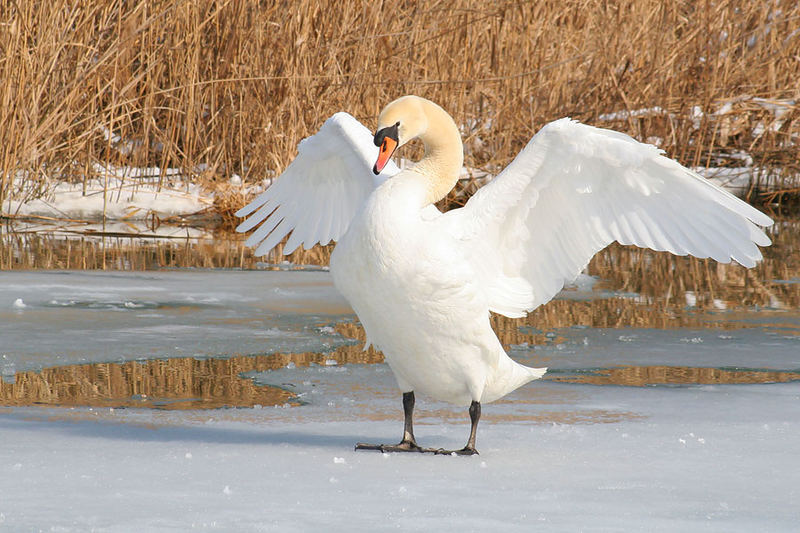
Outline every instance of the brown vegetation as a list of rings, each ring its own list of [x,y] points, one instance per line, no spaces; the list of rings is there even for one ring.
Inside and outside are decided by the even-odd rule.
[[[468,166],[492,170],[505,165],[543,123],[565,115],[625,131],[643,140],[659,138],[667,152],[686,164],[738,165],[725,157],[741,149],[776,174],[798,173],[800,46],[800,5],[795,2],[631,0],[616,2],[573,0],[487,3],[473,0],[414,2],[275,2],[167,1],[23,2],[0,0],[0,201],[16,194],[41,195],[52,179],[80,181],[97,173],[96,164],[178,169],[213,188],[236,172],[250,184],[281,171],[293,157],[298,140],[314,132],[332,112],[345,109],[370,127],[383,104],[402,94],[415,93],[441,103],[464,127]],[[600,121],[600,114],[656,106],[665,112]],[[244,198],[226,197],[217,207],[227,213]],[[768,102],[782,101],[780,122]],[[691,117],[696,105],[705,115]]]

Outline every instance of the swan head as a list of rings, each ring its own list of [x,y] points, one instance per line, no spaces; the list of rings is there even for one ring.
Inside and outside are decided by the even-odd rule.
[[[383,169],[397,148],[422,135],[426,132],[428,125],[428,117],[425,111],[423,103],[425,100],[416,96],[410,95],[399,98],[388,104],[379,115],[378,124],[374,138],[374,144],[380,148],[378,158],[373,168],[374,174],[379,174]]]

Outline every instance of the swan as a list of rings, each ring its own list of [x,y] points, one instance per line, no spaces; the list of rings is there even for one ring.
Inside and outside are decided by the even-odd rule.
[[[443,107],[413,94],[392,101],[380,113],[375,135],[346,112],[335,113],[314,135],[299,142],[297,157],[269,188],[236,214],[246,218],[236,229],[243,233],[259,225],[245,244],[256,247],[256,255],[264,255],[291,233],[283,251],[337,241],[329,263],[334,284],[350,303],[366,331],[367,343],[381,349],[402,393],[404,428],[399,444],[356,444],[356,450],[407,451],[470,455],[476,453],[476,434],[482,404],[498,399],[526,383],[544,376],[545,368],[528,368],[509,358],[490,325],[490,311],[517,318],[547,302],[582,271],[594,254],[613,242],[728,262],[732,260],[750,268],[762,257],[758,247],[772,244],[761,228],[773,224],[769,217],[664,155],[662,151],[619,132],[591,127],[565,117],[545,125],[501,173],[475,193],[463,207],[442,213],[433,205],[455,186],[463,164],[463,147],[457,125]],[[467,407],[472,427],[465,447],[454,451],[418,446],[412,429],[415,392]],[[417,137],[424,144],[424,156],[411,168],[401,170],[390,160],[397,149]]]

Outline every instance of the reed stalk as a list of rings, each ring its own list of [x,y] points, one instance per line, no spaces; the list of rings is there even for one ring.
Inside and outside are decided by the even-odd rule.
[[[25,2],[0,0],[0,204],[7,213],[9,197],[44,195],[57,180],[84,181],[100,166],[149,167],[175,168],[213,190],[236,172],[249,185],[280,173],[295,155],[298,141],[312,133],[334,112],[345,109],[371,128],[384,103],[410,92],[440,102],[463,125],[467,165],[492,171],[504,167],[542,124],[563,116],[618,129],[661,146],[684,164],[725,166],[741,164],[736,155],[746,152],[757,164],[781,179],[798,174],[800,47],[800,4],[791,0],[692,2],[673,0],[558,0],[489,3],[475,0],[383,1],[344,0],[333,4],[307,0],[293,2],[122,0]],[[629,111],[610,120],[603,116],[615,111]],[[657,108],[662,111],[636,114],[632,111]]]

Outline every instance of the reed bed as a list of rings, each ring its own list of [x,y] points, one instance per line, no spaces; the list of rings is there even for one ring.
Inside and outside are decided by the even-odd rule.
[[[490,2],[468,0],[415,2],[347,0],[331,4],[308,0],[294,2],[117,0],[0,1],[0,201],[44,195],[55,180],[84,181],[111,167],[149,167],[164,170],[172,168],[213,190],[226,186],[234,173],[251,185],[279,174],[296,154],[296,144],[336,111],[345,109],[371,128],[382,105],[401,94],[414,93],[441,103],[463,127],[467,166],[493,171],[505,165],[543,123],[564,116],[618,129],[657,144],[686,165],[739,166],[742,153],[779,181],[800,173],[798,160],[800,53],[800,5],[795,2],[621,0],[617,2],[581,0]],[[223,189],[216,208],[227,215],[247,199]],[[755,182],[750,199],[778,201],[796,185],[780,186],[764,197]]]

